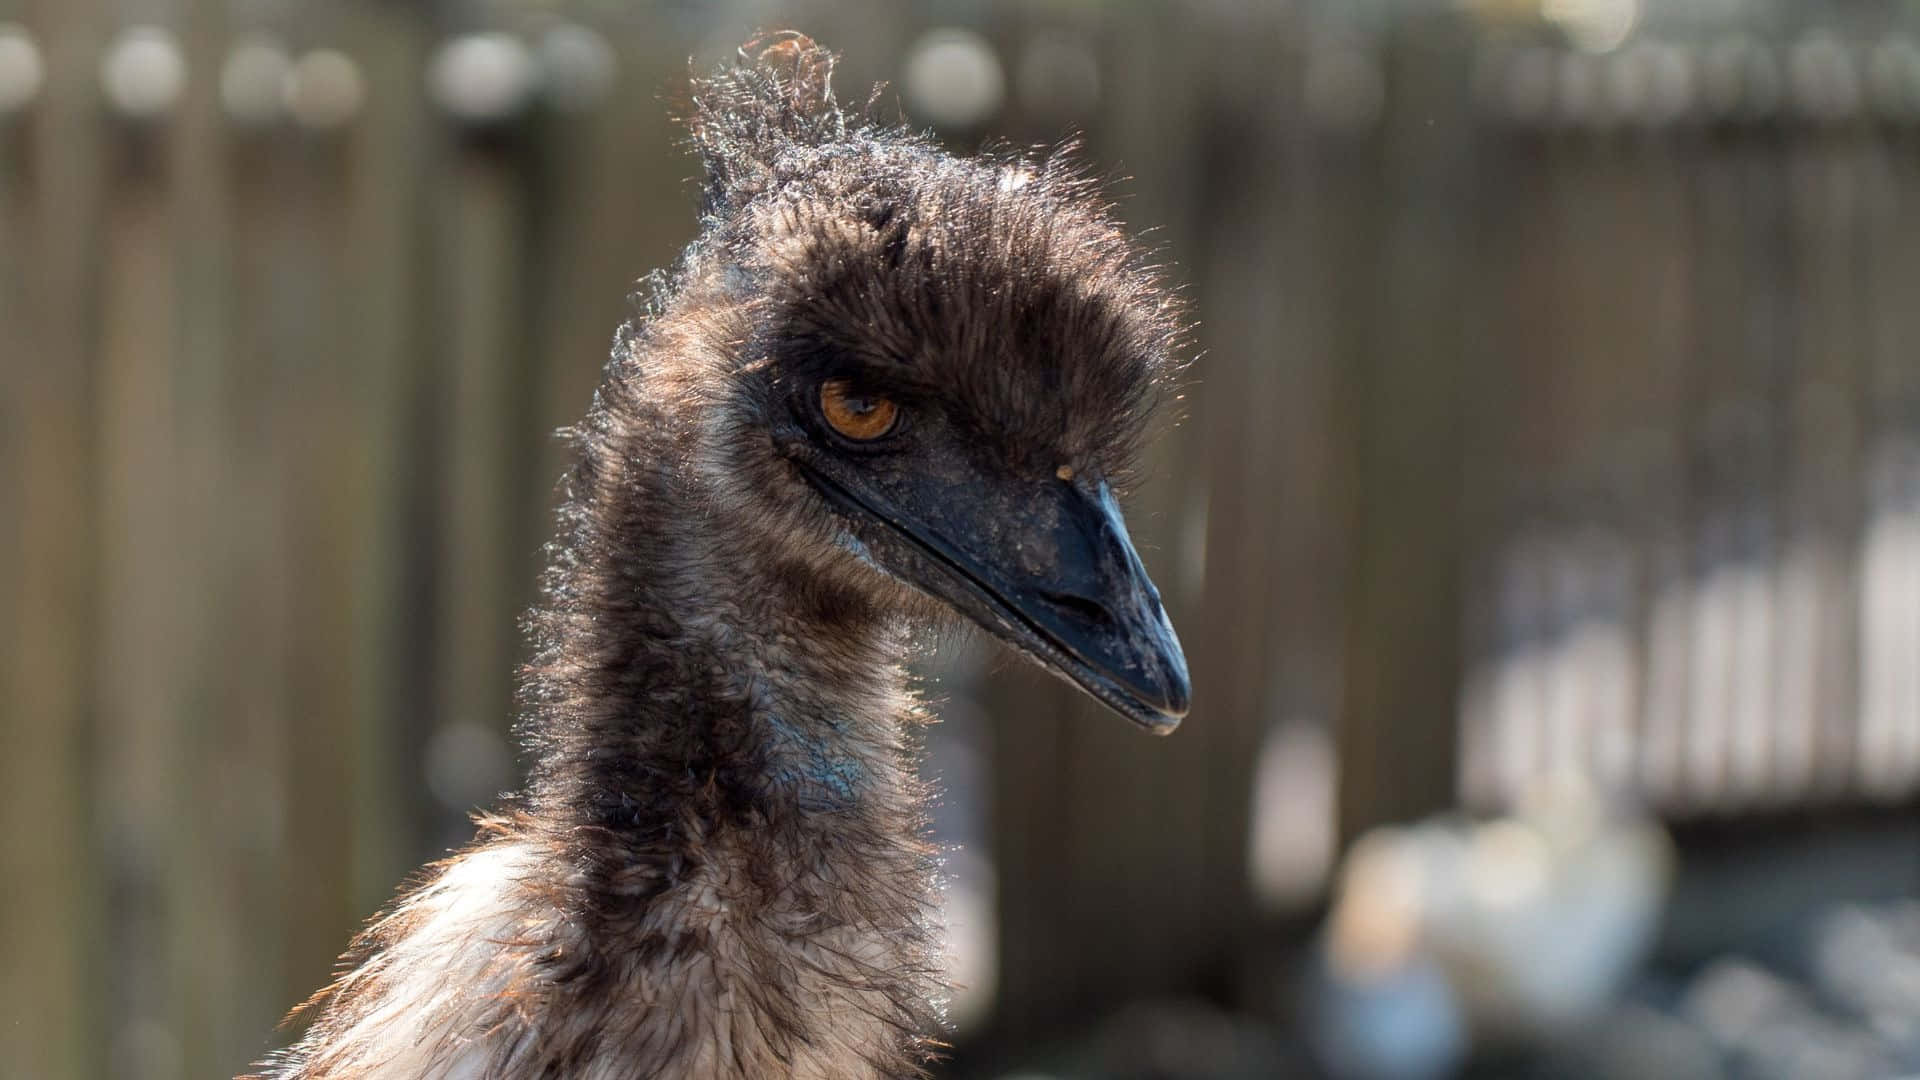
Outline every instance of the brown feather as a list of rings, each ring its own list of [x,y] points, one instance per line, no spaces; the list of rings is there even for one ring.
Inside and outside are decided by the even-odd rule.
[[[262,1064],[259,1078],[434,1077],[894,1077],[922,1075],[943,1028],[944,982],[935,914],[936,854],[925,837],[926,786],[915,775],[916,729],[925,720],[901,667],[916,629],[944,611],[849,547],[835,516],[771,442],[788,383],[832,363],[866,373],[938,414],[986,454],[992,476],[1118,475],[1179,346],[1179,311],[1082,174],[1063,160],[953,159],[919,136],[845,115],[827,86],[833,58],[803,36],[758,43],[754,61],[694,82],[690,126],[709,173],[703,230],[646,317],[623,330],[577,442],[539,605],[525,623],[536,653],[522,674],[523,732],[538,762],[512,813],[482,819],[474,845],[430,869],[352,943],[340,977],[289,1016],[310,1022],[298,1043]]]

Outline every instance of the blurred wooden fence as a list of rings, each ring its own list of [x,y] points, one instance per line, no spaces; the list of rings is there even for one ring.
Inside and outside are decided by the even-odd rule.
[[[1478,534],[1470,549],[1469,651],[1475,660],[1463,698],[1463,784],[1480,803],[1511,800],[1542,774],[1578,769],[1612,790],[1669,810],[1723,812],[1854,799],[1904,800],[1920,785],[1920,313],[1911,297],[1920,262],[1920,51],[1909,37],[1814,31],[1773,47],[1728,34],[1695,49],[1648,45],[1605,60],[1532,48],[1488,57],[1481,89],[1504,123],[1483,157],[1490,213],[1479,241],[1490,276],[1478,322],[1489,337],[1472,391],[1485,401],[1467,448],[1468,501]]]
[[[1133,517],[1193,660],[1198,707],[1177,738],[1145,741],[1049,679],[968,654],[943,667],[949,724],[933,745],[951,794],[942,825],[993,867],[1000,971],[988,1042],[1015,1046],[1130,995],[1200,991],[1243,996],[1278,894],[1310,899],[1337,837],[1468,800],[1498,806],[1560,767],[1676,810],[1910,793],[1920,770],[1920,307],[1917,59],[1890,13],[1858,6],[1831,37],[1772,14],[1752,31],[1657,25],[1606,57],[1561,50],[1524,4],[1386,18],[1392,5],[1190,5],[996,10],[982,28],[1003,59],[1007,104],[953,140],[1053,141],[1075,127],[1191,286],[1206,353]],[[755,28],[674,8],[495,7],[486,26],[401,5],[170,6],[179,80],[110,5],[44,0],[17,14],[44,64],[38,91],[9,107],[0,46],[0,832],[0,1063],[23,1077],[179,1076],[229,1072],[266,1048],[278,1013],[319,984],[354,925],[418,862],[462,837],[461,812],[511,783],[509,677],[561,457],[548,433],[584,407],[629,285],[691,236],[693,194],[663,106],[691,51],[711,58]],[[932,15],[912,5],[821,6],[790,17],[847,54],[842,88],[899,78],[899,58]],[[256,115],[236,58],[246,44],[273,88]],[[547,73],[506,98],[485,98],[515,63]],[[447,42],[486,29],[488,37],[449,75]]]

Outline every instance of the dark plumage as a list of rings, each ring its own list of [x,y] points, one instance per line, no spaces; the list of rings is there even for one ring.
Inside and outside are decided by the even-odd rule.
[[[1077,683],[1147,729],[1168,731],[1187,707],[1185,663],[1121,523],[1108,485],[1124,474],[1176,348],[1176,309],[1085,180],[1061,160],[955,159],[908,132],[849,117],[831,100],[831,54],[788,34],[751,61],[694,83],[689,125],[708,172],[703,229],[646,316],[621,333],[579,440],[540,605],[528,620],[537,655],[524,674],[525,732],[539,763],[513,814],[484,821],[476,844],[435,868],[353,944],[343,977],[305,1007],[314,1018],[303,1040],[263,1066],[263,1077],[919,1076],[941,1026],[942,985],[932,865],[908,740],[922,717],[900,667],[916,627],[958,613]]]

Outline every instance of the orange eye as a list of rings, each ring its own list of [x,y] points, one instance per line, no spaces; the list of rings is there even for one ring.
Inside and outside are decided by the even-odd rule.
[[[840,434],[852,440],[869,441],[885,436],[895,425],[898,411],[896,405],[887,398],[856,392],[848,379],[834,378],[822,383],[820,394],[820,409],[827,422]]]

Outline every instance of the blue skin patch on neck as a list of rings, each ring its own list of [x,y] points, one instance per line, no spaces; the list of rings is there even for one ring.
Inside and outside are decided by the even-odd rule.
[[[800,804],[807,809],[843,809],[854,803],[856,790],[864,775],[864,769],[856,757],[831,747],[825,739],[797,728],[776,715],[769,714],[764,719],[778,739],[777,760],[774,766],[774,778],[780,782],[798,787],[801,791]]]

